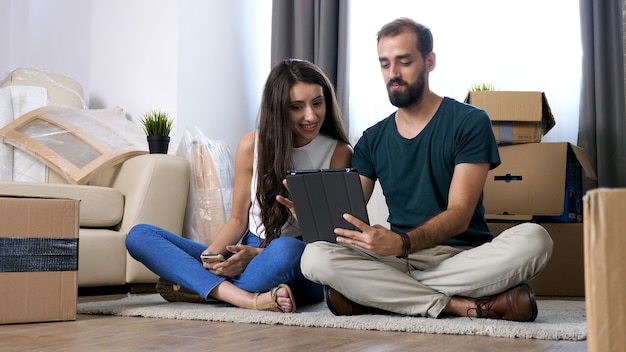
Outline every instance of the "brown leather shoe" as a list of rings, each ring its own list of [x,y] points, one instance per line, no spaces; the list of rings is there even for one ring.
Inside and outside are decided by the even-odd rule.
[[[327,305],[329,309],[333,314],[338,316],[347,315],[377,314],[385,314],[385,311],[375,308],[369,307],[353,302],[331,287],[325,285],[324,289]]]
[[[200,295],[192,291],[174,283],[163,278],[159,278],[156,287],[157,292],[165,299],[170,302],[178,302],[201,303],[206,303],[207,301]]]
[[[523,322],[531,322],[536,319],[538,312],[536,301],[533,291],[528,284],[523,283],[498,295],[476,300],[476,307],[471,309],[475,310],[478,318],[484,318],[499,319]]]

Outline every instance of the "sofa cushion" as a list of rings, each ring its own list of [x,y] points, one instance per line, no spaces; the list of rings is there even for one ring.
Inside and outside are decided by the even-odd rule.
[[[71,198],[80,200],[80,210],[79,223],[81,227],[104,228],[116,227],[122,220],[124,208],[124,198],[120,191],[113,188],[95,186],[60,184],[53,184],[26,182],[0,182],[0,194],[7,195],[18,195],[46,197]]]
[[[78,270],[78,287],[120,286],[125,284],[127,257],[127,252],[125,244],[126,234],[122,232],[104,229],[81,228],[79,231]],[[152,280],[146,282],[156,282],[156,277]]]

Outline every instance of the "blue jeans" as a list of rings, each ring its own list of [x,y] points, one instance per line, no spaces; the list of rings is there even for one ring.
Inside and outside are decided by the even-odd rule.
[[[238,287],[249,292],[265,292],[282,283],[289,285],[293,292],[298,305],[302,305],[317,302],[323,300],[323,286],[311,282],[302,275],[300,268],[300,259],[306,244],[297,239],[289,237],[281,237],[274,240],[259,254],[254,258],[240,275],[229,278],[213,274],[202,266],[200,255],[206,249],[208,245],[192,241],[155,226],[144,224],[138,224],[131,229],[126,238],[126,246],[131,256],[143,264],[159,276],[200,294],[208,300],[209,293],[223,281],[228,280]],[[242,239],[242,244],[254,247],[260,247],[260,238],[249,232]]]

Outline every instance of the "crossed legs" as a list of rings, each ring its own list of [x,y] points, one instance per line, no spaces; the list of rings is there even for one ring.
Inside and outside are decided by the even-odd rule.
[[[534,296],[527,285],[520,285],[538,274],[548,262],[552,249],[552,241],[543,227],[528,223],[516,226],[502,233],[491,242],[475,248],[439,246],[414,253],[406,260],[394,257],[385,257],[351,246],[320,242],[308,245],[303,254],[301,264],[303,275],[313,281],[331,287],[352,302],[365,306],[406,315],[437,317],[444,313],[465,316],[480,315],[486,306],[494,306],[496,296],[515,287],[514,293],[528,297],[534,301]]]

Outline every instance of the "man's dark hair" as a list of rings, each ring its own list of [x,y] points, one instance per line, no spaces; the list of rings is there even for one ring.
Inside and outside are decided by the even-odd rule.
[[[395,36],[407,30],[412,31],[417,35],[417,48],[424,58],[433,51],[433,37],[429,28],[409,18],[403,17],[386,24],[381,28],[377,34],[377,42],[379,42],[381,38],[389,36]]]

